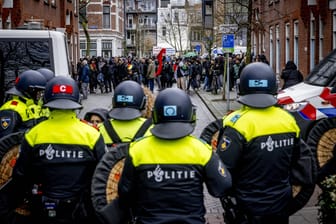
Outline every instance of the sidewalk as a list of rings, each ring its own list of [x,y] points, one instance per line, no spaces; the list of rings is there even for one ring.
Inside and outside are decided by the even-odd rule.
[[[226,95],[224,99],[222,92],[215,94],[210,93],[212,92],[207,92],[203,90],[198,90],[197,94],[208,108],[212,115],[217,118],[223,117],[228,111],[233,110],[240,108],[241,104],[236,101],[237,94],[233,91],[230,92],[229,97],[230,101]],[[318,207],[316,206],[319,190],[317,186],[314,193],[312,196],[306,205],[306,206],[290,217],[290,224],[318,224]],[[218,208],[217,210],[213,205],[207,205],[211,208],[208,212],[207,219],[209,224],[214,223],[222,223],[222,210]]]

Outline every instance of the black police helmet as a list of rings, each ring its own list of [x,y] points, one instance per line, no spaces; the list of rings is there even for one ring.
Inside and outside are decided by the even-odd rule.
[[[23,97],[27,97],[35,100],[37,97],[37,92],[44,90],[47,82],[45,78],[40,72],[33,70],[27,70],[23,72],[16,78],[14,87],[7,91],[6,93],[8,94],[17,95]]]
[[[276,104],[277,102],[276,96],[278,90],[276,76],[272,68],[268,65],[264,63],[260,62],[255,62],[245,66],[242,71],[240,77],[238,84],[238,95],[239,93],[238,102],[251,107],[260,108],[265,108]]]
[[[196,116],[196,110],[191,101],[190,97],[182,90],[178,88],[167,88],[159,93],[156,98],[152,112],[152,117],[154,125],[155,124],[151,131],[153,135],[163,139],[176,139],[181,138],[190,134],[193,132],[195,126]]]
[[[47,83],[44,95],[44,102],[45,102],[44,106],[46,107],[58,109],[79,109],[83,107],[80,103],[80,94],[79,89],[76,82],[72,78],[63,76],[57,76],[53,78]]]
[[[129,80],[125,80],[116,86],[113,97],[112,101],[113,107],[109,114],[110,117],[119,120],[131,120],[141,116],[141,110],[145,109],[146,101],[146,97],[143,89],[140,84],[134,81]]]
[[[45,78],[48,82],[50,80],[55,76],[53,71],[47,68],[40,68],[36,70],[41,73]]]

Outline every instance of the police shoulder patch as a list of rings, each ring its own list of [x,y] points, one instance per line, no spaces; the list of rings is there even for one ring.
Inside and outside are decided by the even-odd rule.
[[[2,129],[6,129],[11,125],[12,121],[10,117],[1,117],[0,120],[0,125]]]
[[[218,172],[219,172],[221,176],[225,177],[226,175],[224,165],[221,161],[219,161],[218,166]]]
[[[221,151],[225,151],[227,148],[231,143],[231,139],[227,136],[223,135],[221,142],[220,149]]]
[[[230,120],[233,124],[234,123],[240,118],[240,114],[238,114],[234,115],[233,118],[232,116]]]

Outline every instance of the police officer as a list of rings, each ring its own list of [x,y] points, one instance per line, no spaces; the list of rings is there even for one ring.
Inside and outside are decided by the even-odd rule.
[[[39,119],[40,121],[44,120],[48,118],[50,114],[49,108],[45,107],[43,107],[43,99],[42,97],[39,101],[39,105],[41,109],[40,113],[40,117]],[[43,67],[36,70],[41,73],[45,78],[47,82],[52,79],[55,75],[53,71],[48,68],[45,68]]]
[[[288,204],[292,197],[292,192],[290,180],[290,173],[293,154],[299,150],[300,134],[299,128],[294,118],[286,111],[278,107],[274,106],[277,102],[276,96],[277,92],[277,87],[276,76],[271,67],[264,63],[256,62],[246,66],[242,71],[238,85],[238,100],[243,106],[238,110],[223,118],[223,129],[218,139],[217,152],[229,170],[232,175],[233,183],[233,195],[236,199],[237,203],[237,219],[234,223],[259,224],[285,224],[289,222],[289,216],[285,211]]]
[[[9,100],[2,105],[0,109],[0,138],[11,133],[19,131],[24,131],[30,128],[36,124],[40,115],[41,107],[38,102],[41,97],[46,85],[46,80],[40,72],[33,70],[26,70],[19,75],[15,82],[15,86],[6,92],[6,93],[9,98]]]
[[[136,222],[144,224],[155,223],[177,223],[192,224],[205,223],[205,209],[203,199],[203,187],[204,181],[210,194],[215,197],[222,197],[231,186],[231,176],[218,156],[212,151],[210,146],[197,138],[190,135],[194,130],[196,118],[196,112],[189,97],[183,90],[176,88],[167,88],[158,94],[155,101],[152,115],[154,125],[151,131],[153,135],[145,137],[131,144],[118,187],[120,206],[125,209],[134,208],[133,212]]]
[[[42,68],[37,69],[37,71],[41,73],[45,78],[47,82],[52,79],[55,75],[53,71],[47,68],[42,67]]]
[[[118,85],[115,89],[112,101],[113,106],[111,110],[108,115],[111,119],[99,126],[99,129],[102,134],[104,138],[105,144],[110,145],[114,143],[120,143],[113,141],[112,135],[110,131],[111,126],[122,142],[131,142],[133,139],[136,133],[144,123],[146,119],[142,117],[142,111],[145,109],[147,96],[146,96],[143,89],[140,84],[134,81],[130,80],[125,80]]]
[[[44,97],[44,106],[49,108],[51,112],[48,120],[40,123],[27,132],[21,145],[21,152],[13,170],[10,192],[10,204],[2,207],[11,208],[12,203],[20,199],[20,194],[34,184],[33,190],[33,194],[38,194],[32,208],[32,223],[59,224],[96,223],[95,214],[94,216],[90,198],[90,188],[92,175],[96,165],[105,152],[105,145],[102,137],[98,130],[87,124],[79,120],[76,116],[76,109],[81,109],[79,88],[72,78],[61,76],[57,76],[48,82]]]

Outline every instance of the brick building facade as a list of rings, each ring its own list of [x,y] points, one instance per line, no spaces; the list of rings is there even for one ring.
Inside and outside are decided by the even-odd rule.
[[[124,32],[125,27],[124,23],[125,13],[124,4],[124,0],[90,0],[85,9],[85,13],[88,20],[88,31],[90,38],[90,55],[87,55],[86,51],[87,45],[87,38],[84,31],[82,27],[80,27],[80,57],[92,56],[96,56],[100,57],[109,58],[113,56],[124,56]]]
[[[24,0],[0,0],[0,29],[14,29],[27,27],[28,28],[55,30],[58,30],[66,33],[67,35],[70,59],[75,65],[79,56],[79,43],[78,20],[78,4],[77,0],[32,0],[28,1]]]
[[[252,45],[252,51],[255,55],[260,54],[265,54],[275,72],[280,74],[287,61],[292,60],[296,63],[300,71],[305,75],[309,74],[312,68],[333,49],[336,47],[336,10],[336,0],[302,0],[298,1],[280,0],[253,0]]]

